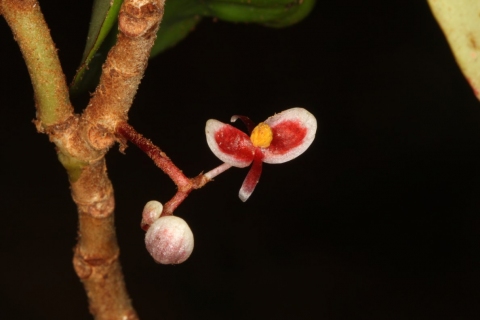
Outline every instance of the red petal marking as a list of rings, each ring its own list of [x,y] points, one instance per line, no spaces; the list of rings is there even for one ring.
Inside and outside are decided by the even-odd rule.
[[[239,197],[244,203],[248,199],[253,192],[260,178],[262,170],[263,154],[260,149],[257,148],[255,151],[255,154],[252,166],[249,171],[243,183],[239,192]]]
[[[255,151],[255,148],[246,134],[239,130],[229,125],[213,119],[208,120],[205,128],[207,143],[213,153],[221,160],[229,165],[241,168],[249,166],[253,160]]]
[[[292,160],[304,152],[310,146],[314,139],[317,128],[317,123],[315,117],[309,112],[302,108],[292,108],[268,118],[265,122],[272,128],[273,134],[273,140],[269,147],[262,149],[264,156],[264,162],[274,164],[283,163]]]
[[[220,150],[221,151],[226,154],[232,156],[236,159],[243,162],[251,162],[254,157],[254,148],[251,142],[249,137],[244,133],[236,128],[229,125],[225,125],[225,126],[216,132],[215,133],[215,140],[217,143]]]
[[[268,149],[269,152],[274,155],[282,155],[288,152],[292,149],[301,145],[307,133],[307,129],[299,123],[299,121],[286,120],[286,121],[280,123],[273,127],[272,126],[273,135],[273,139]]]

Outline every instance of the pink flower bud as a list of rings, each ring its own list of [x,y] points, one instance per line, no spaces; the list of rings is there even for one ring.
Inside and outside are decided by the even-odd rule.
[[[154,200],[147,202],[143,210],[142,215],[141,228],[146,231],[150,226],[152,224],[159,218],[162,213],[163,209],[163,205],[159,202]]]
[[[174,216],[163,216],[153,222],[147,232],[145,238],[146,247],[148,251],[157,263],[164,264],[178,264],[184,262],[192,253],[194,245],[194,240],[192,232],[187,223],[181,218]]]

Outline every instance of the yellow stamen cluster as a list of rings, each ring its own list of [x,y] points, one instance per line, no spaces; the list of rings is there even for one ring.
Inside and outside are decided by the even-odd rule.
[[[255,147],[265,148],[269,147],[273,138],[273,133],[271,128],[266,124],[262,122],[257,125],[253,130],[251,134],[250,139],[252,143]]]

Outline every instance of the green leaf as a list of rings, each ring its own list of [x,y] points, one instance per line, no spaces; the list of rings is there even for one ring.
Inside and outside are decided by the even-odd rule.
[[[170,2],[166,2],[165,14],[159,31],[158,36],[151,54],[152,57],[173,46],[185,37],[193,30],[202,17],[211,17],[230,22],[253,23],[257,23],[269,27],[286,27],[294,24],[300,21],[310,13],[314,6],[316,0],[207,0],[203,1],[195,0],[177,0]]]
[[[151,58],[175,45],[187,36],[204,17],[211,17],[230,22],[241,23],[255,23],[270,27],[280,28],[292,25],[300,21],[310,13],[314,6],[316,0],[167,0],[164,14],[156,40],[151,52]],[[100,17],[105,17],[100,27],[96,27],[97,32],[93,44],[89,46],[90,39],[84,54],[84,58],[71,87],[71,93],[77,93],[90,89],[92,85],[97,83],[101,68],[109,49],[115,44],[117,30],[111,30],[107,41],[102,42],[116,20],[119,9],[114,10],[115,5],[120,6],[122,0],[115,0],[114,4],[107,12],[103,10],[103,16],[96,12],[94,5],[94,12]],[[97,0],[94,4],[108,2],[108,0]],[[102,20],[97,18],[96,26],[100,24],[97,20]],[[90,29],[94,29],[92,21]]]
[[[157,38],[151,52],[151,57],[153,57],[167,49],[174,46],[179,42],[185,38],[195,27],[201,20],[200,16],[196,15],[191,17],[187,17],[182,20],[176,21],[164,26],[162,23],[162,27],[157,34]]]
[[[83,85],[82,80],[85,75],[85,73],[100,47],[116,22],[120,7],[123,0],[95,0],[93,6],[92,13],[86,46],[84,51],[80,68],[78,69],[70,88],[71,93],[76,94]],[[88,78],[92,78],[90,74]]]
[[[201,13],[203,5],[197,0],[167,0],[165,4],[165,10],[159,30],[157,33],[157,37],[151,52],[151,57],[153,57],[159,53],[175,45],[189,34],[201,20],[200,11]]]
[[[476,0],[428,0],[430,7],[443,31],[455,56],[457,62],[472,88],[477,98],[480,100],[480,1]]]
[[[296,23],[303,19],[313,8],[316,0],[206,0],[203,16],[208,16],[231,22],[256,23],[271,27],[285,27]]]

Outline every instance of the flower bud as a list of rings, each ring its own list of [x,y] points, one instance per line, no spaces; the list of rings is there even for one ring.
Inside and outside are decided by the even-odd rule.
[[[143,210],[142,215],[141,228],[144,230],[148,230],[148,229],[152,223],[153,224],[160,216],[163,210],[163,206],[160,202],[154,200],[147,202]]]
[[[153,222],[147,232],[145,238],[145,242],[147,250],[157,263],[164,264],[178,264],[184,262],[192,253],[194,245],[194,241],[193,234],[187,223],[181,218],[174,216],[163,216]]]

